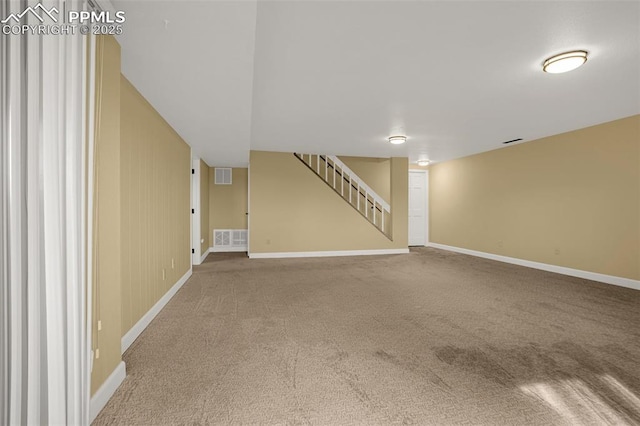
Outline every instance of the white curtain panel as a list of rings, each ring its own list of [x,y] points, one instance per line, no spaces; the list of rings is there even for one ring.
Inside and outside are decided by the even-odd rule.
[[[0,261],[0,424],[88,424],[88,413],[90,358],[88,341],[90,329],[87,325],[87,246],[87,166],[92,158],[87,135],[87,37],[80,35],[27,35],[1,34],[0,38],[1,76],[0,130],[2,143],[0,151],[0,230],[1,234]],[[0,20],[38,4],[32,1],[0,0]],[[82,1],[43,0],[42,5],[49,11],[53,6],[59,11],[85,9]],[[20,23],[39,24],[35,16],[23,16]]]

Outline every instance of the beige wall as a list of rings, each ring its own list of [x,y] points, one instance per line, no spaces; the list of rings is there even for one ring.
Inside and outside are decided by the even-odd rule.
[[[640,280],[640,115],[493,151],[430,166],[430,238],[432,242],[588,271]]]
[[[388,203],[390,203],[390,158],[357,157],[341,156],[338,158],[341,160],[372,189]]]
[[[209,215],[209,238],[212,239],[213,229],[247,229],[248,177],[248,168],[232,168],[232,185],[216,185],[214,182],[215,176],[214,167],[211,167],[209,181]],[[212,240],[210,246],[214,246]]]
[[[91,379],[91,394],[95,393],[121,361],[121,338],[190,268],[190,148],[120,73],[120,47],[113,36],[97,38],[96,87],[96,125],[94,233],[93,319],[93,348],[101,354],[94,361]],[[101,321],[101,331],[96,325]]]
[[[95,175],[93,220],[94,224],[93,247],[93,315],[92,321],[93,333],[92,349],[100,356],[94,360],[91,376],[91,395],[95,393],[121,361],[120,343],[121,339],[121,269],[120,248],[121,244],[120,195],[120,46],[112,36],[98,36],[96,48],[96,111],[95,148]],[[102,326],[99,332],[97,325],[99,320]]]
[[[390,160],[390,165],[391,183],[390,204],[392,211],[392,232],[394,247],[401,248],[408,248],[408,159],[403,157],[392,157]]]
[[[303,164],[291,153],[250,151],[250,219],[251,223],[250,242],[250,253],[383,249],[407,248],[407,194],[408,166],[406,158],[391,158],[390,163],[390,197],[392,213],[392,226],[393,242],[387,238]]]
[[[201,253],[205,253],[208,248],[212,246],[210,227],[210,218],[209,205],[210,191],[209,182],[210,168],[204,161],[200,160],[200,228],[201,240],[205,240],[201,244]]]
[[[191,267],[190,210],[191,149],[131,84],[122,76],[121,99],[121,152],[122,174],[121,188],[122,192],[122,263],[123,267],[122,292],[122,335],[126,334],[131,328]]]

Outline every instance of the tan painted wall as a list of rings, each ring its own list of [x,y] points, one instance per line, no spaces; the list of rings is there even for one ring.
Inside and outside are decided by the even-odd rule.
[[[251,222],[250,241],[250,253],[384,249],[407,248],[408,199],[407,194],[408,166],[406,158],[392,158],[390,162],[391,180],[390,184],[393,242],[388,239],[304,165],[291,153],[250,151],[250,218]]]
[[[209,201],[209,238],[212,238],[213,229],[247,229],[248,195],[248,168],[232,168],[232,185],[216,185],[214,182],[215,176],[214,167],[211,167],[209,181],[210,194]],[[212,240],[210,246],[214,246]]]
[[[395,247],[400,248],[408,248],[408,159],[401,157],[392,157],[390,160],[391,186],[391,191],[390,196],[391,200],[390,204],[392,211],[392,234]]]
[[[212,246],[210,227],[210,218],[209,205],[210,191],[209,182],[210,168],[204,161],[200,160],[200,219],[201,223],[200,226],[201,240],[205,240],[201,244],[201,253],[205,253],[208,248]]]
[[[339,158],[372,189],[388,203],[390,202],[390,158],[384,158],[358,157],[341,156]]]
[[[126,79],[122,76],[121,101],[122,225],[122,261],[123,269],[122,292],[122,335],[126,334],[131,328],[189,269],[191,261],[190,210],[191,149],[170,126]]]
[[[640,279],[640,115],[623,119],[502,149],[430,166],[430,240],[437,243],[632,279]]]
[[[96,105],[94,209],[93,220],[94,224],[93,247],[93,316],[92,320],[93,334],[92,348],[99,351],[99,358],[94,360],[91,376],[91,395],[95,393],[121,361],[121,268],[120,249],[121,243],[120,196],[120,47],[113,36],[98,36],[96,50]],[[99,319],[102,325],[101,331],[96,327]]]

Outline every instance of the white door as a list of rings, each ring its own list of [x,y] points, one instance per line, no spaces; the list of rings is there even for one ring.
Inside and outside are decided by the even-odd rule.
[[[428,215],[427,211],[428,179],[428,175],[426,170],[409,170],[409,199],[408,242],[409,246],[425,246],[428,241]]]

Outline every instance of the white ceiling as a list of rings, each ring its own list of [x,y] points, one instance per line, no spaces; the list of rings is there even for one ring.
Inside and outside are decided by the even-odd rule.
[[[371,1],[174,1],[170,2],[113,0],[115,8],[127,12],[123,35],[118,38],[122,45],[123,73],[209,165],[247,166],[249,149],[386,157],[409,156],[412,162],[422,156],[441,161],[502,147],[501,142],[517,138],[531,140],[640,113],[640,2]],[[545,74],[540,67],[545,57],[571,49],[584,49],[591,53],[585,66],[566,74]],[[392,147],[386,140],[389,135],[407,134],[407,144]]]
[[[123,34],[117,38],[122,48],[122,72],[193,149],[195,153],[211,165],[247,165],[251,128],[252,89],[256,12],[256,3],[252,1],[223,2],[213,1],[134,1],[118,0],[112,2],[116,10],[125,10],[126,21],[123,25]]]

